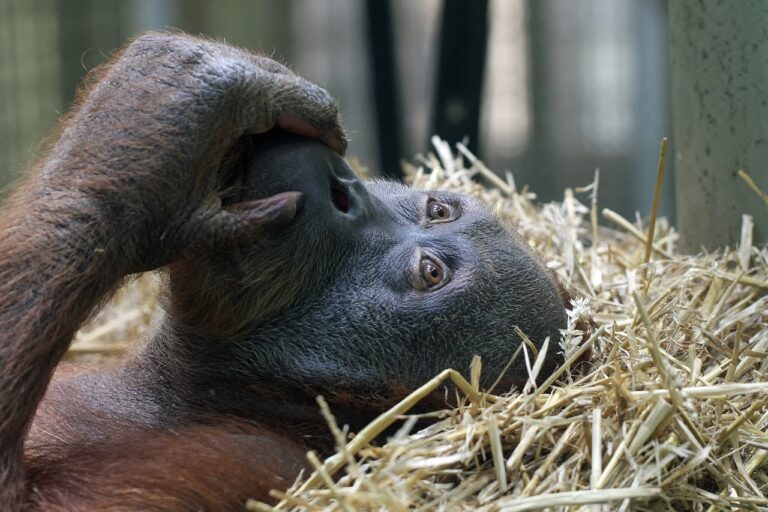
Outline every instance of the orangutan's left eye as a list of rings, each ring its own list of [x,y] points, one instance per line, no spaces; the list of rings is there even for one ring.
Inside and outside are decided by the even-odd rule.
[[[427,216],[430,222],[446,222],[452,220],[452,212],[451,207],[445,204],[434,201],[430,201],[427,206]]]

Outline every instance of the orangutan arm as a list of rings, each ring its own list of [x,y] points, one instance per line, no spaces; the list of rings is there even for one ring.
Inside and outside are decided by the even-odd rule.
[[[224,45],[180,35],[150,33],[135,40],[98,71],[60,127],[46,154],[24,179],[0,214],[0,397],[0,509],[17,510],[24,496],[23,439],[56,365],[79,327],[128,273],[160,267],[178,257],[195,239],[218,240],[216,236],[257,236],[261,229],[291,221],[300,199],[299,193],[287,193],[226,211],[217,197],[221,183],[221,161],[238,139],[247,134],[266,132],[275,125],[320,139],[341,153],[346,145],[333,100],[324,90],[298,77],[278,63]]]

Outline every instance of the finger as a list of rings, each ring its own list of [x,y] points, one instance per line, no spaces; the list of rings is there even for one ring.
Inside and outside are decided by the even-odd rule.
[[[240,129],[247,134],[263,134],[276,126],[294,133],[318,139],[335,151],[343,155],[347,146],[347,139],[341,124],[338,108],[332,96],[322,88],[296,75],[284,73],[280,68],[275,74],[260,67],[260,71],[251,75],[248,79],[248,86],[236,94],[245,94],[239,100],[243,122]],[[270,66],[274,67],[277,63],[272,62]]]
[[[302,135],[318,139],[339,153],[343,155],[347,146],[347,139],[341,124],[338,108],[332,96],[322,88],[300,77],[293,76],[281,78],[282,84],[275,98],[277,112],[276,125],[284,129]]]
[[[303,119],[297,118],[289,114],[281,114],[277,120],[276,125],[281,128],[296,134],[317,139],[338,153],[343,156],[346,150],[348,142],[343,130],[324,130],[313,125]]]
[[[191,236],[190,247],[194,249],[212,248],[241,243],[250,243],[278,230],[286,226],[294,219],[302,204],[303,194],[299,192],[291,191],[274,195],[267,198],[247,201],[228,206],[212,214],[204,213],[199,216],[197,222],[191,223],[195,226]]]

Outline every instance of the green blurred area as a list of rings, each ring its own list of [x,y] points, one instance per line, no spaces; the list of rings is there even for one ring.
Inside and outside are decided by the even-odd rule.
[[[445,0],[7,0],[0,0],[0,187],[4,188],[33,161],[43,138],[67,110],[83,77],[132,37],[146,30],[177,29],[226,41],[273,57],[289,65],[303,76],[329,90],[338,102],[351,140],[348,154],[356,156],[374,174],[393,171],[401,159],[430,150],[430,136],[446,134],[435,120],[468,113],[467,106],[452,100],[437,106],[440,47],[463,48],[469,38],[447,31],[455,39],[440,37]],[[593,180],[595,169],[600,167],[600,204],[630,217],[637,211],[647,214],[652,193],[659,139],[670,134],[665,0],[489,0],[488,5],[487,51],[484,72],[461,77],[468,89],[480,88],[482,93],[478,132],[469,142],[486,164],[502,175],[511,170],[518,187],[528,185],[542,201],[562,200],[564,188],[585,185]],[[377,67],[372,39],[394,56],[394,71]],[[396,88],[391,105],[383,105],[377,90],[384,73]],[[662,214],[674,215],[671,178],[662,199]],[[388,20],[371,15],[376,1],[387,2]],[[392,23],[392,40],[378,39],[374,28]],[[396,128],[381,128],[382,112],[395,114]],[[460,18],[458,28],[472,23]]]
[[[3,105],[0,111],[0,185],[4,188],[34,159],[44,136],[55,124],[58,117],[68,109],[85,74],[103,62],[111,53],[137,34],[146,30],[172,27],[196,34],[209,34],[233,44],[270,54],[278,53],[283,60],[290,60],[291,51],[288,27],[290,3],[279,0],[258,1],[228,0],[213,2],[198,0],[173,1],[111,0],[2,0],[0,4],[0,97]]]

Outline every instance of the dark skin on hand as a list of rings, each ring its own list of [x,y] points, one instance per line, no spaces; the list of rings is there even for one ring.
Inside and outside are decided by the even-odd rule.
[[[0,218],[0,428],[0,509],[5,510],[241,510],[247,498],[269,500],[268,490],[288,487],[304,465],[305,449],[330,449],[314,397],[323,393],[340,421],[356,429],[445,367],[467,372],[473,354],[483,358],[483,386],[493,384],[521,342],[513,328],[518,325],[539,347],[547,336],[555,343],[566,322],[565,293],[520,238],[504,227],[480,202],[454,193],[417,191],[389,181],[360,182],[341,157],[346,143],[332,97],[275,62],[224,45],[177,34],[151,33],[136,39],[91,78],[76,107],[62,122],[43,157],[6,202]],[[115,367],[94,369],[56,368],[77,330],[131,273],[165,268],[165,314],[160,326],[139,351]],[[521,357],[505,371],[500,388],[523,384],[528,377]],[[553,347],[541,373],[548,375],[559,362]]]

